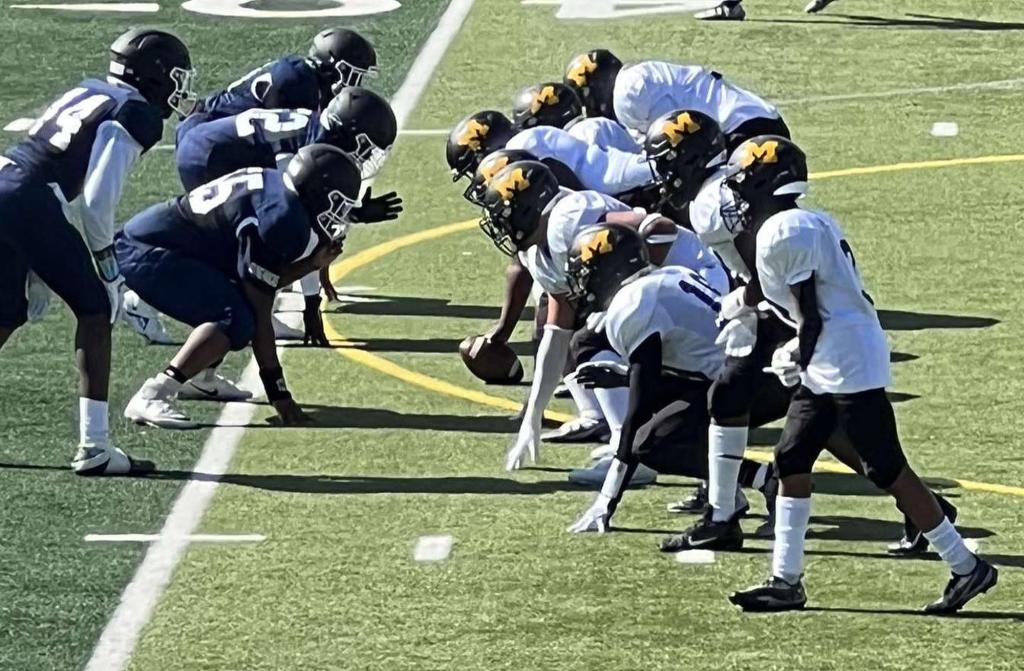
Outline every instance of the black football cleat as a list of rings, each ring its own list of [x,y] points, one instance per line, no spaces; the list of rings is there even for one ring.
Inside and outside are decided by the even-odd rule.
[[[723,522],[713,521],[711,516],[712,510],[710,506],[701,520],[680,534],[663,539],[660,544],[660,551],[668,553],[672,553],[686,550],[699,549],[727,551],[736,551],[743,548],[743,533],[739,523],[742,513],[735,514],[730,520]]]
[[[756,538],[769,539],[774,538],[774,530],[776,507],[779,485],[779,480],[777,472],[774,465],[769,465],[769,471],[764,486],[759,490],[764,497],[767,516],[766,520],[757,529],[754,534]]]
[[[909,557],[924,554],[928,549],[929,543],[922,531],[905,515],[904,520],[904,534],[898,541],[887,546],[887,552],[892,555],[902,557]],[[955,524],[958,514],[958,509],[943,496],[934,494],[944,515],[951,523]]]
[[[578,418],[579,417],[562,424],[559,428],[542,434],[541,441],[556,444],[587,443],[606,443],[612,438],[608,423],[603,419]]]
[[[802,582],[798,580],[796,584],[791,584],[781,578],[773,576],[760,585],[730,594],[727,599],[733,604],[740,607],[744,612],[776,612],[794,610],[801,610],[805,607],[807,599]]]
[[[676,514],[702,514],[708,505],[708,493],[707,484],[701,481],[693,492],[687,497],[677,501],[668,504],[667,507],[668,512]]]
[[[941,598],[925,607],[924,613],[934,615],[949,615],[954,614],[960,610],[972,599],[980,594],[987,592],[998,583],[998,570],[986,561],[978,557],[975,568],[968,574],[964,575],[953,574],[946,586]]]

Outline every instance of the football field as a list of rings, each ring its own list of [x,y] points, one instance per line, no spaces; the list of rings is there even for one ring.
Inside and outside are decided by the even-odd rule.
[[[106,70],[106,46],[129,24],[174,29],[191,47],[204,94],[276,56],[306,50],[310,36],[326,25],[348,25],[368,34],[379,52],[383,75],[372,84],[410,113],[376,189],[397,190],[406,200],[398,222],[355,228],[332,274],[345,300],[327,308],[332,349],[284,346],[284,368],[293,392],[315,421],[309,428],[274,428],[263,404],[254,413],[196,402],[186,407],[211,427],[183,434],[112,423],[118,445],[161,466],[155,477],[84,481],[71,475],[76,374],[71,349],[72,318],[62,305],[12,338],[0,360],[0,670],[78,669],[150,671],[340,669],[578,670],[730,669],[1019,669],[1024,651],[1024,281],[1018,271],[1023,239],[1024,120],[1024,7],[1004,0],[840,0],[820,16],[804,16],[802,0],[748,0],[745,23],[701,24],[683,10],[710,4],[690,1],[488,0],[161,2],[127,12],[15,8],[0,2],[4,41],[0,125],[32,115],[81,76]],[[902,519],[889,499],[825,459],[819,466],[808,543],[806,612],[769,616],[743,615],[724,596],[765,577],[771,542],[748,539],[744,552],[716,554],[712,563],[684,564],[657,552],[657,540],[693,521],[665,513],[665,504],[689,493],[692,482],[669,478],[626,495],[610,535],[579,537],[564,531],[594,496],[566,483],[566,472],[585,463],[590,447],[543,446],[541,465],[509,475],[501,466],[517,425],[510,419],[529,387],[487,387],[471,376],[457,356],[458,343],[498,319],[505,259],[475,225],[477,214],[449,178],[442,152],[448,128],[471,111],[509,108],[516,88],[560,76],[573,54],[606,46],[626,61],[653,59],[706,65],[777,103],[811,163],[813,205],[833,212],[848,235],[893,347],[895,405],[905,449],[915,467],[960,508],[960,528],[1001,571],[999,586],[956,618],[926,618],[916,611],[939,594],[948,576],[937,560],[888,558],[884,544],[900,536]],[[122,326],[115,330],[111,409],[117,416],[142,381],[166,364],[174,349],[147,345]],[[157,149],[132,176],[122,218],[177,192],[170,150]],[[451,548],[438,562],[415,559],[424,536],[450,536]],[[212,16],[194,10],[238,5],[265,13],[262,17]],[[756,431],[755,452],[768,459],[778,428]],[[148,534],[157,540],[85,541],[89,534]],[[359,16],[282,16],[342,8]],[[525,354],[532,323],[523,321],[515,339]],[[757,527],[764,509],[757,495],[746,531]],[[249,356],[230,357],[229,372],[240,375]],[[932,132],[952,121],[956,133]]]

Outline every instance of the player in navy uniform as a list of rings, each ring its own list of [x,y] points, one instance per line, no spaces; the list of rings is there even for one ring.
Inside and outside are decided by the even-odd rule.
[[[276,290],[327,265],[338,256],[349,224],[348,216],[359,195],[361,181],[358,165],[337,147],[315,143],[299,150],[284,171],[249,167],[220,178],[185,195],[151,207],[130,220],[116,238],[117,255],[128,285],[158,310],[195,328],[164,371],[147,380],[125,408],[125,416],[136,422],[166,428],[190,428],[196,425],[173,405],[184,383],[215,365],[228,353],[251,345],[268,399],[285,425],[302,422],[306,418],[288,392],[277,355],[271,318]]]
[[[55,101],[29,131],[27,138],[0,158],[0,347],[31,313],[38,316],[45,307],[48,287],[67,303],[77,318],[76,349],[80,373],[80,445],[71,467],[82,475],[122,474],[153,466],[147,462],[133,462],[124,452],[109,443],[107,397],[111,347],[110,330],[120,311],[124,283],[113,251],[114,215],[127,178],[137,160],[161,138],[164,119],[188,109],[193,72],[188,48],[175,36],[158,30],[132,30],[119,37],[111,47],[111,61],[107,80],[87,79]],[[80,220],[86,240],[70,223],[73,219]],[[28,278],[34,300],[31,306],[25,294]]]
[[[199,124],[234,115],[253,109],[306,109],[318,114],[336,93],[349,86],[360,86],[365,78],[375,76],[377,71],[377,57],[373,46],[360,34],[349,29],[335,28],[322,31],[314,37],[308,56],[285,56],[255,69],[230,85],[224,90],[210,96],[199,103],[193,113],[180,124],[176,131],[176,142],[180,144],[183,137]]]

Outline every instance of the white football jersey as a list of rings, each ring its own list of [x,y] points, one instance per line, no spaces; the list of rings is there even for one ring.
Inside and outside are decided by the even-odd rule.
[[[528,151],[539,159],[552,158],[566,165],[576,176],[585,189],[611,194],[619,194],[653,183],[654,177],[651,167],[640,155],[613,148],[605,148],[580,139],[561,129],[548,126],[540,126],[520,131],[507,143],[506,148]]]
[[[616,79],[613,96],[614,111],[619,121],[628,127],[645,133],[652,122],[660,116],[678,109],[687,109],[701,112],[717,120],[726,135],[752,118],[779,118],[779,113],[774,106],[754,94],[724,80],[721,75],[699,66],[686,66],[654,61],[647,61],[621,69]]]
[[[838,224],[826,213],[792,208],[774,215],[763,224],[757,235],[757,270],[765,297],[792,315],[798,314],[797,304],[790,287],[814,275],[818,305],[823,323],[822,330],[807,369],[802,375],[802,383],[815,393],[845,394],[886,387],[890,382],[890,350],[873,304],[864,288],[851,250]]]
[[[678,235],[669,252],[663,266],[681,266],[695,271],[718,293],[723,295],[729,292],[730,286],[728,273],[714,254],[701,242],[696,234],[689,230],[681,227],[677,227]]]
[[[630,207],[610,196],[594,191],[571,192],[565,189],[548,214],[546,248],[542,249],[536,245],[520,255],[520,259],[535,281],[549,294],[566,294],[569,290],[566,271],[569,252],[576,237],[582,230],[597,223],[609,212],[631,212]]]
[[[750,281],[752,274],[734,244],[735,234],[726,224],[721,214],[723,205],[734,206],[732,193],[724,187],[724,180],[728,170],[724,165],[705,181],[698,193],[689,205],[689,214],[690,224],[702,243],[717,255],[731,272],[746,282]]]
[[[719,332],[717,320],[719,294],[705,284],[700,276],[687,268],[665,267],[654,271],[626,285],[616,294],[606,313],[605,329],[609,342],[617,353],[625,359],[629,358],[638,346],[655,333],[659,334],[662,345],[663,366],[677,371],[701,374],[711,380],[716,379],[724,362],[724,351],[715,341]]]
[[[642,153],[642,147],[624,126],[613,120],[601,117],[581,119],[567,126],[565,130],[572,136],[589,144],[593,144],[603,149],[615,149],[634,154]]]

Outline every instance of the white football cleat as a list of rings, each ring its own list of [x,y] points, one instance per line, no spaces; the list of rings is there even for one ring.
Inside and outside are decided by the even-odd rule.
[[[693,16],[698,20],[711,21],[741,21],[745,19],[746,15],[745,11],[740,2],[723,2],[712,8],[697,13]]]
[[[572,484],[593,489],[600,489],[604,482],[614,457],[610,456],[596,462],[590,468],[571,470],[568,476],[568,481]],[[657,472],[642,464],[638,464],[633,476],[628,484],[629,489],[646,486],[656,482]]]
[[[836,0],[813,0],[808,3],[804,10],[807,13],[816,13],[821,11]]]
[[[275,339],[280,340],[303,340],[305,335],[304,330],[295,328],[290,326],[280,319],[278,316],[274,315],[272,318]]]
[[[71,464],[74,473],[83,476],[104,476],[148,473],[156,470],[153,462],[145,460],[134,460],[119,448],[108,446],[80,445]]]
[[[168,345],[174,343],[160,319],[159,313],[140,298],[136,292],[129,290],[124,293],[122,314],[125,321],[150,344]]]
[[[160,428],[173,429],[197,429],[199,425],[183,413],[177,410],[172,404],[174,397],[166,392],[161,384],[154,378],[149,378],[129,402],[124,411],[124,416],[135,423],[148,425]]]
[[[205,370],[184,385],[179,392],[177,398],[184,400],[208,400],[226,402],[246,401],[253,397],[253,393],[240,387],[233,382],[218,374],[213,367]]]
[[[590,458],[595,461],[599,461],[616,455],[617,447],[611,443],[593,448],[590,453]]]

